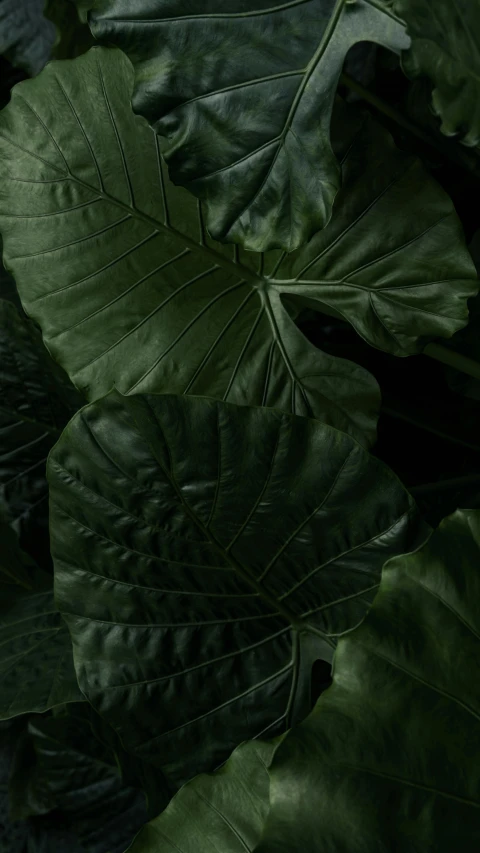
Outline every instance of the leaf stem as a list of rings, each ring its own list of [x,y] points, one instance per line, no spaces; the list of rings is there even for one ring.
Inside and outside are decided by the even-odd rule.
[[[417,486],[407,487],[409,491],[413,496],[426,494],[429,492],[441,489],[460,488],[480,483],[480,471],[479,473],[445,480],[441,481],[424,484]]]
[[[469,357],[448,348],[440,344],[432,342],[423,349],[423,354],[435,359],[475,378],[480,380],[480,363]]]
[[[390,407],[389,405],[382,404],[381,411],[385,415],[399,419],[419,429],[427,431],[442,439],[465,447],[476,452],[480,452],[480,446],[459,437],[450,434],[442,430],[436,428],[418,418],[404,412],[399,409]]]
[[[340,77],[339,82],[354,92],[380,112],[411,134],[413,134],[429,147],[434,149],[457,166],[462,168],[478,177],[478,173],[473,167],[468,165],[465,161],[451,146],[447,139],[436,139],[431,135],[426,133],[408,119],[400,111],[358,82],[344,71]]]

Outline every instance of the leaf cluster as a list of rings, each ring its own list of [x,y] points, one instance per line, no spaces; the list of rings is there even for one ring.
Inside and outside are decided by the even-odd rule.
[[[478,241],[480,222],[466,210],[480,176],[480,14],[473,3],[417,0],[147,0],[0,1],[0,60],[7,73],[0,97],[0,227],[3,263],[0,284],[0,853],[300,853],[448,853],[479,848],[480,671],[480,502],[478,465],[480,400]],[[429,397],[422,376],[427,355],[444,382]],[[399,423],[390,453],[381,415]],[[433,467],[434,483],[414,479],[421,464]],[[419,392],[402,398],[402,376]],[[449,465],[443,448],[463,448]]]

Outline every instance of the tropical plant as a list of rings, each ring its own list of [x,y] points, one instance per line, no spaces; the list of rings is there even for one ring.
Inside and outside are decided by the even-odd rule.
[[[471,205],[480,179],[478,93],[480,13],[475,4],[438,2],[435,15],[423,0],[201,0],[64,0],[58,3],[0,1],[5,68],[19,67],[26,80],[11,79],[0,113],[0,227],[3,249],[0,300],[0,853],[357,853],[469,853],[480,845],[480,608],[480,385],[478,253],[480,218]]]

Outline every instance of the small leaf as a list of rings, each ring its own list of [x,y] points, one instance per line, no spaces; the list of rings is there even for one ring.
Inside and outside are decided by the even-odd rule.
[[[276,751],[269,771],[271,808],[257,853],[351,853],[353,844],[354,853],[411,853],[415,850],[425,853],[469,853],[480,848],[480,606],[480,510],[460,510],[443,520],[424,545],[414,552],[391,558],[383,568],[379,591],[363,623],[339,641],[334,659],[333,685],[321,695],[314,710],[301,724],[289,732]]]
[[[48,457],[47,475],[50,488],[50,523],[56,602],[72,634],[76,673],[83,692],[98,713],[116,730],[127,750],[162,769],[169,783],[178,786],[200,772],[216,769],[244,739],[279,735],[310,711],[311,665],[316,658],[331,659],[339,635],[361,622],[377,587],[381,567],[387,557],[426,537],[414,503],[395,475],[347,435],[316,421],[263,408],[240,407],[203,398],[145,395],[123,396],[116,391],[77,412]]]
[[[478,0],[436,0],[433,6],[431,0],[393,0],[392,6],[397,15],[405,20],[408,33],[411,37],[411,47],[402,53],[402,66],[406,74],[413,79],[426,74],[433,82],[432,103],[435,112],[441,119],[441,129],[446,136],[460,135],[463,144],[474,147],[480,144],[480,12]]]

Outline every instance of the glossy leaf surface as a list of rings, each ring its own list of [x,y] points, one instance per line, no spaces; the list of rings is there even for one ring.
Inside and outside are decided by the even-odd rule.
[[[434,5],[428,0],[393,0],[392,6],[396,13],[405,20],[411,40],[411,47],[402,53],[402,65],[407,75],[413,78],[426,74],[433,83],[432,102],[433,109],[441,119],[441,130],[448,136],[459,134],[462,142],[469,146],[478,146],[480,142],[480,7],[476,0],[437,0]]]
[[[277,744],[284,736],[270,742],[258,740],[246,742],[239,746],[223,766],[215,774],[201,774],[183,786],[171,801],[163,813],[143,827],[126,853],[185,853],[251,853],[259,841],[269,809],[269,784],[268,767]]]
[[[53,597],[52,580],[49,574],[32,565],[32,561],[27,557],[23,559],[21,549],[13,549],[10,539],[2,536],[0,543],[0,719],[5,720],[18,715],[32,712],[41,713],[61,703],[84,700],[78,686],[73,663],[71,640],[66,626],[54,604]],[[22,584],[12,584],[12,575],[23,580]],[[9,572],[1,571],[5,562]]]
[[[443,520],[424,546],[415,552],[391,559],[383,569],[379,591],[363,623],[346,637],[340,638],[334,660],[332,686],[321,696],[311,714],[285,738],[276,751],[270,770],[270,812],[258,853],[351,853],[353,833],[355,853],[411,853],[420,849],[424,853],[470,853],[480,846],[480,537],[480,511],[460,510]]]
[[[337,84],[347,52],[356,42],[373,41],[397,51],[409,45],[403,25],[376,0],[295,0],[281,4],[265,0],[205,0],[199,5],[185,0],[135,0],[102,0],[87,18],[94,37],[120,47],[132,61],[136,74],[131,107],[146,118],[158,134],[169,139],[163,150],[173,182],[183,186],[206,203],[206,224],[213,239],[239,244],[252,252],[280,248],[290,252],[304,244],[331,219],[333,201],[341,183],[340,169],[329,142],[330,120]]]
[[[122,396],[116,390],[84,408],[72,419],[48,457],[47,475],[50,487],[50,528],[55,575],[55,599],[72,635],[76,673],[83,692],[97,711],[116,729],[126,749],[163,769],[168,781],[178,786],[200,772],[216,769],[245,738],[277,736],[309,712],[311,667],[316,658],[331,659],[338,635],[361,622],[377,587],[381,567],[387,557],[426,537],[414,503],[393,473],[346,434],[313,420],[268,409],[240,407],[203,398],[146,395]]]

